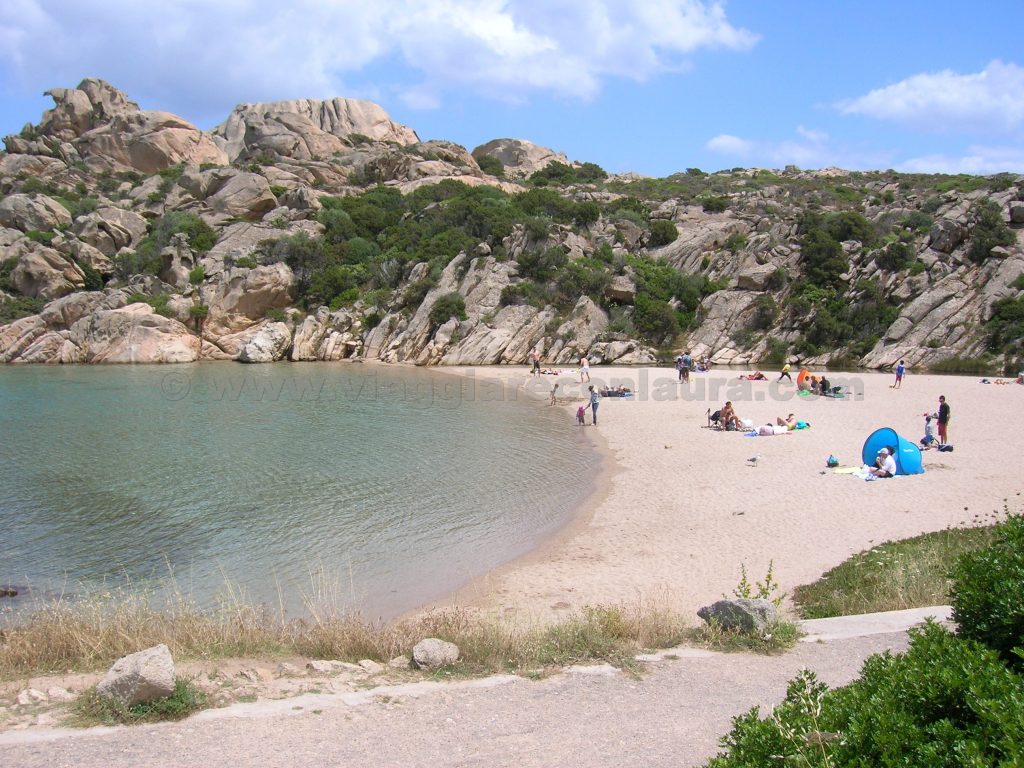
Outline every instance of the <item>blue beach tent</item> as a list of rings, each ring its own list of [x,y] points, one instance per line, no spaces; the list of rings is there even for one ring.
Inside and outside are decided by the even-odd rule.
[[[891,428],[886,427],[878,429],[867,438],[862,448],[862,462],[867,465],[873,465],[880,449],[884,447],[895,448],[894,457],[897,468],[897,475],[924,474],[921,451],[915,443],[900,436]]]

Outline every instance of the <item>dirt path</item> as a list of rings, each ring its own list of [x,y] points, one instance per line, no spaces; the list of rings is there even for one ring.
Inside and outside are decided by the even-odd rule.
[[[420,683],[339,694],[323,694],[209,710],[182,723],[83,731],[33,729],[0,733],[0,750],[5,768],[42,766],[82,768],[236,766],[415,766],[520,766],[697,766],[717,752],[718,738],[729,729],[730,719],[756,705],[769,706],[783,698],[787,682],[803,667],[815,670],[823,681],[835,686],[855,679],[866,656],[888,649],[902,650],[907,636],[898,632],[819,642],[803,642],[786,655],[770,657],[678,650],[646,664],[646,671],[639,680],[607,667],[573,671],[540,681],[505,676],[458,683]]]

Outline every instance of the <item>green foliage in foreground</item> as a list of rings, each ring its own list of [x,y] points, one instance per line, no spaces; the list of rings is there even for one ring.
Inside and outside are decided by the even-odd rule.
[[[996,539],[996,529],[990,526],[980,528],[948,529],[894,542],[887,542],[854,556],[827,572],[816,582],[795,588],[793,597],[802,617],[810,619],[940,605],[948,602],[951,583],[949,573],[959,556],[987,545]]]
[[[441,296],[437,299],[431,309],[429,317],[431,322],[434,326],[438,326],[446,322],[453,317],[459,320],[465,320],[467,316],[465,309],[465,302],[463,297],[457,293],[450,293]]]
[[[1024,678],[1018,673],[1024,657],[1024,544],[1024,518],[1012,517],[992,529],[993,541],[959,557],[952,571],[954,615],[959,636],[932,622],[910,632],[910,646],[904,654],[886,653],[870,657],[863,666],[861,677],[845,687],[832,690],[817,681],[812,672],[804,671],[790,683],[785,701],[762,720],[756,707],[733,720],[733,729],[720,741],[726,751],[708,763],[711,768],[751,768],[769,765],[800,765],[812,767],[901,766],[928,768],[935,766],[1016,766],[1024,764]]]
[[[1024,517],[1015,516],[998,527],[998,537],[986,547],[966,554],[959,560],[952,573],[954,584],[952,592],[953,619],[957,623],[960,636],[978,641],[998,653],[1005,662],[1021,666],[1024,662],[1019,650],[1024,648],[1024,526]]]
[[[960,639],[932,622],[921,629],[911,631],[911,646],[905,654],[884,653],[867,659],[860,678],[846,687],[831,690],[817,681],[813,673],[805,670],[790,683],[785,700],[766,719],[760,719],[757,707],[733,720],[733,729],[721,742],[726,751],[708,763],[709,768],[760,768],[775,765],[839,768],[858,766],[901,766],[927,768],[962,766],[1017,766],[1024,762],[1024,680],[1005,666],[993,652],[972,641]]]
[[[167,697],[153,701],[137,704],[130,707],[115,699],[106,698],[98,694],[95,686],[88,689],[75,701],[72,710],[72,724],[82,727],[102,725],[134,724],[180,720],[204,708],[207,701],[205,694],[189,681],[178,677],[175,683],[174,691]]]

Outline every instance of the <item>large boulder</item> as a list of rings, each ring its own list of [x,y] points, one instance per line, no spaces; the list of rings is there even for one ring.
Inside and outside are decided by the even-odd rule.
[[[44,246],[37,246],[19,256],[10,278],[12,286],[24,296],[51,299],[66,295],[84,287],[85,282],[84,273],[78,266],[55,250]]]
[[[237,360],[246,363],[266,363],[279,361],[284,358],[291,343],[292,336],[290,327],[282,322],[276,322],[263,325],[249,339],[241,349]]]
[[[433,669],[454,664],[459,659],[460,651],[457,645],[435,638],[427,638],[419,642],[414,646],[412,655],[415,665],[422,669]]]
[[[569,164],[566,155],[521,139],[502,138],[493,140],[475,148],[472,153],[474,157],[488,156],[498,159],[505,167],[505,175],[511,178],[525,178],[553,162]]]
[[[942,253],[949,254],[966,239],[967,229],[958,222],[948,218],[935,221],[929,235],[929,244],[931,248]]]
[[[403,145],[418,143],[419,138],[412,129],[394,122],[380,106],[372,102],[352,99],[335,98],[328,100],[301,99],[263,103],[242,104],[236,107],[225,122],[214,129],[213,134],[231,161],[249,159],[261,154],[300,160],[328,159],[337,153],[350,153],[354,139],[363,137],[382,142],[393,142]]]
[[[132,211],[106,206],[76,219],[73,231],[79,240],[95,248],[108,257],[114,256],[123,248],[130,248],[147,235],[148,227],[146,219]]]
[[[168,646],[161,644],[120,658],[113,664],[97,687],[97,691],[102,697],[118,700],[126,706],[130,706],[167,697],[173,693],[175,686],[175,669]]]
[[[292,361],[333,361],[345,359],[357,354],[362,347],[362,322],[352,313],[342,309],[332,313],[325,307],[320,307],[316,313],[307,316],[295,330],[290,357]]]
[[[177,183],[179,189],[188,194],[183,198],[170,196],[169,203],[179,204],[191,199],[204,202],[220,219],[240,219],[257,222],[266,213],[278,207],[277,199],[270,190],[270,182],[262,175],[233,168],[217,168],[204,171],[192,169],[182,174]]]
[[[43,195],[12,194],[0,200],[0,226],[13,228],[25,232],[34,230],[41,231],[49,231],[70,225],[72,221],[71,215],[65,207],[51,198]]]
[[[203,303],[210,307],[207,324],[211,333],[232,333],[248,327],[265,316],[269,309],[283,309],[291,304],[291,292],[295,283],[294,275],[288,266],[280,262],[251,269],[236,268],[223,272],[214,279],[208,280],[201,288]]]
[[[705,606],[698,610],[698,616],[710,625],[712,621],[724,629],[748,632],[763,632],[776,622],[777,618],[776,608],[771,601],[763,599],[754,599],[741,598],[720,600],[709,606]]]
[[[148,304],[136,303],[117,309],[96,311],[74,323],[61,353],[61,362],[106,363],[170,363],[193,362],[200,358],[203,351],[203,343],[179,321],[156,314]]]

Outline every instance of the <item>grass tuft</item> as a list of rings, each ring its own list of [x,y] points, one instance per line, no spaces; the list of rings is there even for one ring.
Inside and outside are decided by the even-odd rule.
[[[136,724],[154,722],[180,720],[204,708],[208,702],[205,694],[190,681],[178,677],[173,693],[164,698],[129,706],[117,699],[102,697],[94,686],[84,691],[73,704],[69,724],[79,727],[90,727],[98,725]]]
[[[799,638],[801,633],[797,624],[780,620],[771,625],[763,632],[746,632],[736,629],[726,629],[714,621],[692,630],[688,634],[688,639],[695,644],[714,650],[724,652],[750,652],[769,655],[779,654],[793,647]]]

